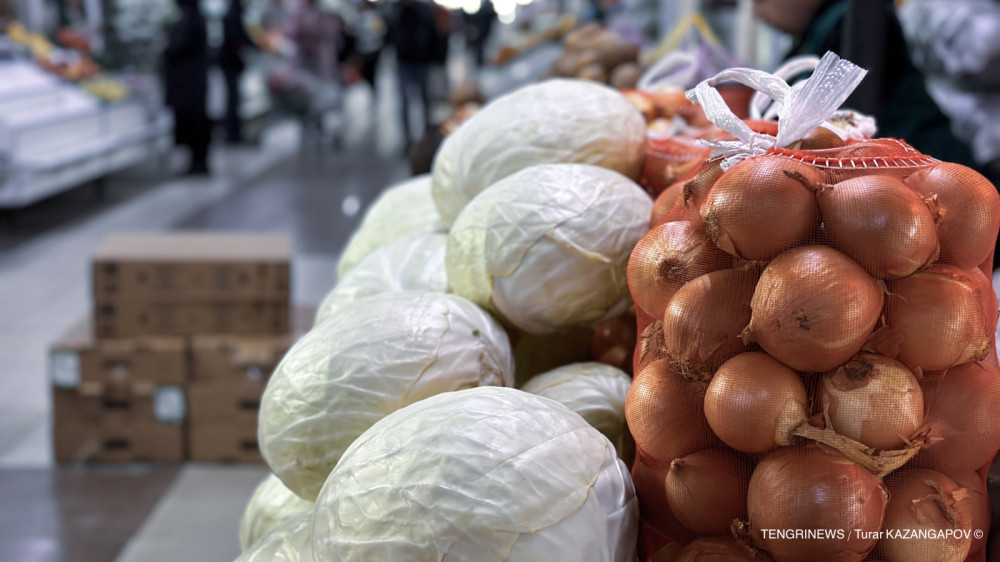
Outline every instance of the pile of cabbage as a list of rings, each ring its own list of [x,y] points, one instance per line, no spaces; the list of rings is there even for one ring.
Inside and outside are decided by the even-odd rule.
[[[354,560],[563,560],[630,561],[636,558],[639,520],[638,504],[626,459],[632,456],[624,419],[631,376],[618,367],[587,360],[593,326],[626,313],[632,307],[625,274],[630,252],[647,230],[653,200],[637,183],[645,151],[645,119],[623,95],[608,87],[579,79],[554,79],[521,88],[490,103],[445,138],[430,174],[389,186],[368,209],[340,259],[337,279],[318,308],[314,326],[291,347],[271,376],[261,400],[258,427],[260,448],[271,472],[249,499],[240,527],[241,561]]]

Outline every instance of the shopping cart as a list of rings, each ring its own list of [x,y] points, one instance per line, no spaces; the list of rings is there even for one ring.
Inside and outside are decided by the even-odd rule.
[[[266,75],[266,84],[272,101],[273,109],[279,116],[294,118],[300,122],[302,145],[321,145],[328,141],[336,148],[340,148],[341,138],[340,131],[343,118],[343,85],[335,80],[331,81],[323,80],[314,74],[294,64],[286,58],[275,58],[269,63]]]

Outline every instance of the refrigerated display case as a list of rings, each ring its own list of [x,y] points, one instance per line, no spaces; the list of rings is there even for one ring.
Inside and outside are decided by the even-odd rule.
[[[171,147],[172,116],[150,96],[130,96],[114,101],[102,100],[79,85],[61,79],[26,59],[0,60],[0,208],[22,207],[68,189],[81,185],[149,158],[157,158]]]

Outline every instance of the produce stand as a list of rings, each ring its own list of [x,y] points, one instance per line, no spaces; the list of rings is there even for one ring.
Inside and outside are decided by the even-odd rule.
[[[115,100],[102,100],[79,85],[62,80],[26,58],[0,60],[0,208],[18,208],[161,154],[171,146],[172,117],[152,96],[131,95]]]

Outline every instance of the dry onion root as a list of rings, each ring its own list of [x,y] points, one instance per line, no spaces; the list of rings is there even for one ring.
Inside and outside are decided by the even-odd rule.
[[[822,376],[817,395],[817,402],[833,430],[877,450],[892,450],[906,447],[924,420],[924,404],[922,391],[915,375],[902,363],[877,354],[862,352],[840,367]]]
[[[806,445],[777,449],[759,462],[750,479],[747,503],[751,536],[757,546],[767,551],[777,562],[811,560],[861,561],[876,544],[888,501],[881,479],[863,467],[820,445]],[[830,531],[830,536],[791,536],[765,531]]]
[[[919,369],[925,372],[942,370],[971,361],[979,361],[985,358],[992,347],[998,316],[996,295],[987,276],[976,268],[964,270],[945,264],[936,264],[927,269],[888,283],[885,312],[885,326],[876,333],[869,345],[871,349],[888,356],[896,358],[914,370]]]
[[[716,180],[699,209],[705,229],[712,241],[721,249],[735,256],[750,260],[769,260],[785,250],[804,243],[817,235],[819,227],[819,209],[813,192],[799,177],[815,184],[821,177],[814,167],[778,156],[765,155],[741,161]]]
[[[840,252],[825,246],[802,246],[788,251],[773,259],[763,271],[751,302],[752,316],[743,337],[759,344],[764,350],[793,369],[806,372],[827,372],[846,362],[859,351],[870,336],[881,314],[883,301],[883,287],[855,262]]]
[[[706,390],[704,401],[704,416],[715,435],[727,445],[739,451],[750,453],[759,453],[794,444],[806,439],[827,445],[852,461],[878,475],[885,475],[904,465],[920,451],[919,442],[902,449],[882,452],[876,455],[874,449],[829,428],[822,429],[809,424],[807,391],[798,373],[765,353],[747,352],[736,356],[725,363],[717,370]]]
[[[940,261],[962,268],[970,268],[983,265],[993,251],[1000,227],[1000,195],[991,182],[973,169],[954,163],[942,162],[906,177],[905,183],[921,194],[933,200],[939,216],[937,228],[941,246]]]
[[[700,537],[685,545],[677,554],[673,562],[761,562],[771,560],[767,555],[751,546],[740,542],[732,537],[724,536],[713,536],[709,537]]]
[[[690,221],[671,221],[655,227],[640,239],[630,255],[627,270],[628,287],[637,308],[653,318],[662,319],[667,305],[673,295],[687,282],[709,272],[729,267],[733,258],[714,246],[700,225]]]
[[[898,471],[885,482],[891,496],[884,520],[885,536],[879,541],[879,549],[888,562],[909,562],[919,560],[931,560],[943,562],[961,562],[965,560],[972,543],[971,531],[973,522],[969,492],[946,475],[933,470],[916,468]],[[917,532],[927,530],[937,532],[933,538],[904,537],[896,531]],[[954,533],[945,535],[949,530]]]
[[[905,277],[935,261],[938,256],[939,244],[934,216],[924,200],[901,181],[891,176],[869,175],[848,179],[835,184],[815,185],[819,207],[822,214],[824,232],[834,246],[853,259],[875,278],[894,279]]]
[[[666,354],[686,376],[708,380],[720,365],[737,354],[748,350],[748,346],[740,337],[741,330],[748,324],[751,314],[750,303],[760,271],[749,267],[739,269],[728,269],[711,272],[691,280],[679,289],[669,301],[663,319],[664,347]]]

